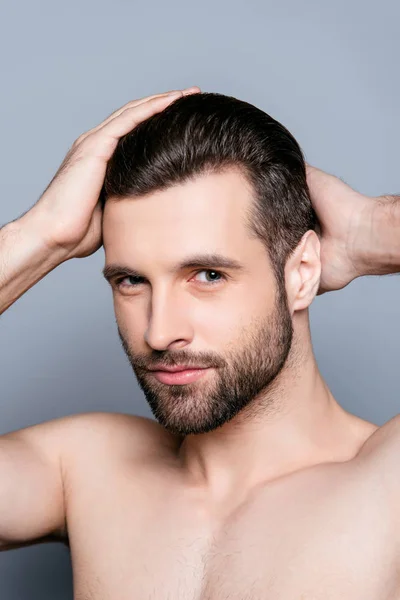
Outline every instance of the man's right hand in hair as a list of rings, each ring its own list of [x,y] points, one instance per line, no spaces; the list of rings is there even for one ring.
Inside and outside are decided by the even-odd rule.
[[[161,111],[174,100],[183,95],[199,91],[198,86],[179,91],[168,92],[132,101],[117,110],[97,126],[80,136],[73,144],[53,179],[41,197],[29,212],[30,217],[36,216],[37,223],[42,223],[42,232],[45,241],[51,249],[55,248],[64,250],[68,258],[81,258],[94,253],[102,244],[101,220],[102,214],[99,197],[104,180],[107,164],[115,149],[119,139],[130,131],[137,125],[154,114]]]
[[[112,114],[100,124],[82,135],[75,141],[56,174],[43,194],[33,207],[16,220],[5,225],[0,231],[0,315],[25,292],[54,268],[69,259],[87,257],[102,246],[102,210],[99,197],[103,185],[108,161],[111,157],[120,138],[152,115],[163,110],[173,101],[181,96],[200,91],[199,87],[191,87],[184,90],[156,95],[129,102]]]

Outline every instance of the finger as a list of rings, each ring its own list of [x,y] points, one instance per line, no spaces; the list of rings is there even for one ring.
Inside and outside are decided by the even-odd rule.
[[[122,110],[131,106],[135,106],[144,102],[151,100],[155,98],[162,97],[174,94],[181,93],[184,95],[195,92],[201,92],[200,88],[197,86],[192,86],[187,88],[172,90],[162,93],[149,96],[136,100],[131,101],[124,106],[114,112],[119,112]]]
[[[128,133],[133,129],[141,122],[145,120],[154,114],[163,110],[172,102],[182,96],[178,95],[159,98],[158,97],[136,106],[128,108],[122,112],[119,116],[113,119],[90,136],[93,140],[93,147],[97,149],[102,155],[105,149],[108,156],[110,146],[115,148],[115,143],[119,138]],[[102,138],[103,144],[99,143]],[[105,138],[108,142],[104,143]],[[111,144],[107,143],[111,141]]]
[[[98,131],[113,137],[120,137],[130,131],[140,123],[154,114],[163,110],[171,103],[181,97],[181,93],[176,95],[159,98],[156,98],[133,107],[128,108],[124,111],[116,118],[112,120]]]
[[[112,120],[117,117],[128,108],[131,108],[154,99],[159,98],[169,97],[171,95],[180,93],[186,95],[192,93],[201,92],[200,88],[197,86],[193,86],[182,90],[174,90],[137,99],[131,101],[126,104],[115,111],[111,114],[102,122],[98,125],[84,133],[78,138],[79,142],[83,141],[88,135],[94,133]]]
[[[195,92],[201,92],[201,89],[197,86],[190,86],[192,87],[186,88],[182,90],[184,94]]]
[[[172,90],[170,91],[145,97],[138,99],[132,100],[127,103],[112,113],[102,122],[94,129],[96,129],[106,124],[111,120],[116,117],[122,112],[128,108],[130,108],[156,98],[159,98],[178,93],[181,90]]]
[[[96,132],[112,120],[117,117],[128,108],[134,107],[152,99],[168,97],[173,94],[176,94],[180,91],[172,91],[161,94],[155,95],[148,97],[131,101],[126,104],[122,107],[115,111],[99,124],[86,132],[80,135],[75,142],[75,144],[79,144],[90,135]]]
[[[197,86],[193,86],[182,90],[173,90],[159,94],[157,94],[130,101],[125,105],[117,110],[94,129],[97,129],[108,123],[109,121],[118,116],[125,110],[156,98],[160,98],[180,93],[184,95],[191,93],[199,92],[200,88]]]

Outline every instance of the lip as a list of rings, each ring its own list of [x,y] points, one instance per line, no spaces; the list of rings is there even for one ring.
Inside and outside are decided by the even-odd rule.
[[[159,367],[161,368],[156,367],[152,369],[148,370],[160,372],[158,371],[173,372],[180,372],[188,370],[199,369],[205,368],[203,367],[195,366],[177,365],[179,366],[167,367]]]
[[[206,372],[210,370],[209,368],[199,368],[195,369],[191,368],[192,369],[181,370],[176,372],[162,371],[149,371],[154,375],[158,381],[171,385],[182,385],[196,381],[205,375]]]

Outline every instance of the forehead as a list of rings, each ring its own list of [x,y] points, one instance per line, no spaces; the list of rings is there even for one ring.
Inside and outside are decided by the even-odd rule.
[[[182,256],[207,252],[219,252],[241,261],[253,260],[256,254],[264,254],[264,248],[260,241],[250,238],[245,226],[246,212],[253,200],[252,188],[241,172],[236,169],[229,169],[224,172],[203,174],[189,181],[141,197],[117,199],[110,198],[105,204],[103,223],[103,242],[108,262],[128,260],[134,264],[146,262],[169,265],[178,262]]]
[[[252,189],[244,177],[237,169],[230,169],[221,173],[202,174],[189,181],[172,186],[164,190],[153,192],[142,197],[110,199],[105,203],[103,225],[103,235],[105,244],[114,237],[128,234],[141,237],[151,234],[159,239],[178,234],[181,241],[194,235],[202,237],[217,234],[231,239],[244,229],[245,211],[252,201]]]

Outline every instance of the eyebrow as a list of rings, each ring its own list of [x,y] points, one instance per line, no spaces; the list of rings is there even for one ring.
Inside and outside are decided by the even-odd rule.
[[[237,260],[215,253],[209,253],[205,254],[197,254],[189,256],[184,259],[170,269],[168,273],[177,273],[186,269],[202,267],[207,268],[223,268],[240,272],[245,270],[245,266]],[[128,266],[113,263],[105,266],[102,271],[103,276],[109,281],[117,275],[122,275],[134,277],[143,277],[143,275]]]

